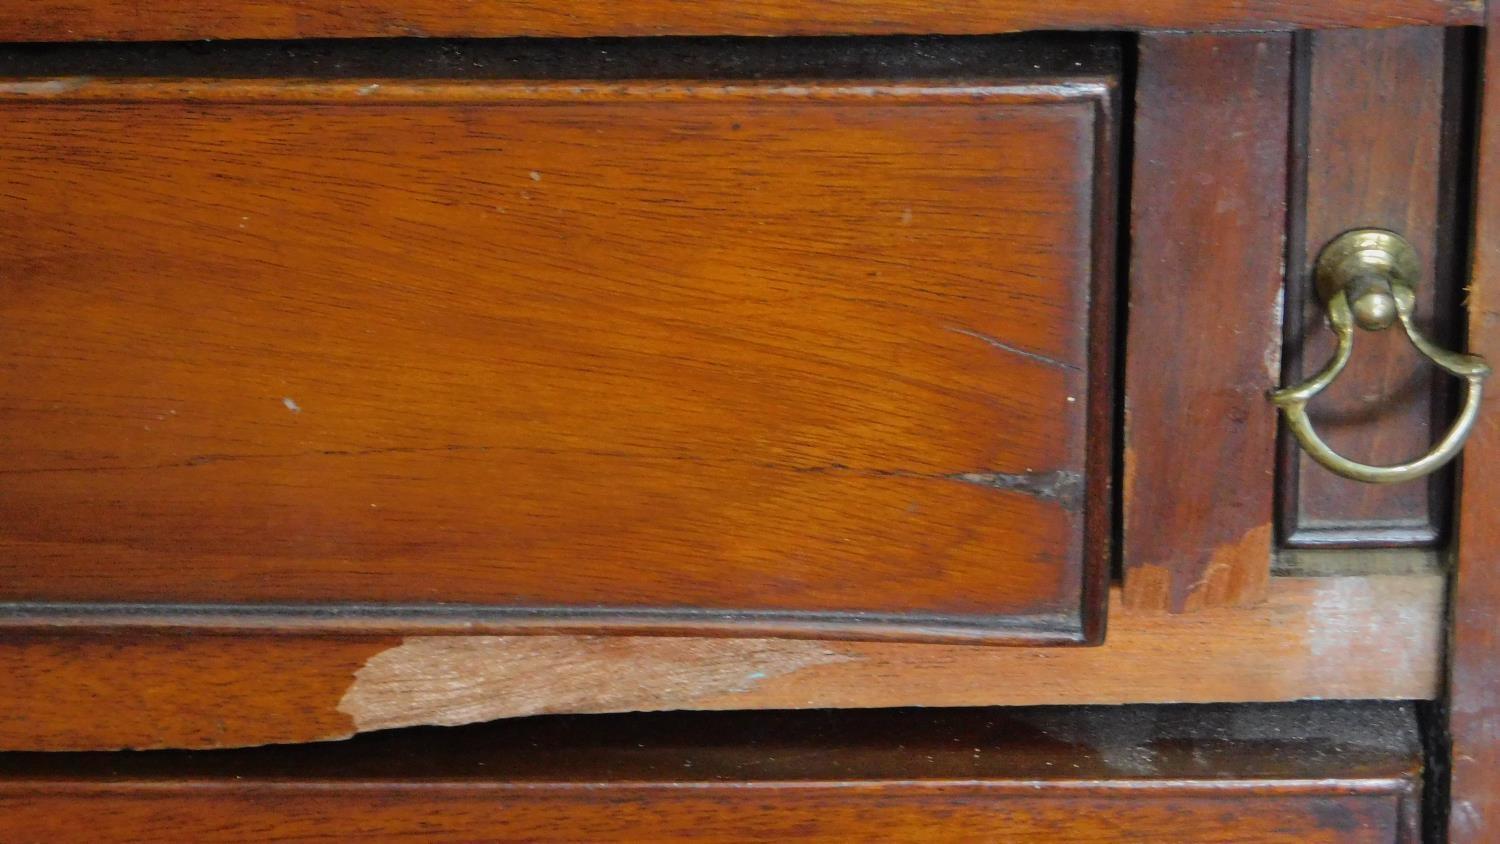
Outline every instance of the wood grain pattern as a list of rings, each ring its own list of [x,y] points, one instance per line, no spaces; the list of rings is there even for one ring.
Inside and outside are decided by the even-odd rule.
[[[533,714],[679,709],[772,709],[1340,699],[1431,699],[1438,693],[1445,580],[1440,576],[1274,578],[1266,602],[1253,608],[1208,608],[1186,616],[1129,609],[1113,595],[1110,636],[1099,648],[1010,648],[764,639],[682,639],[661,637],[340,635],[335,632],[210,634],[205,631],[13,631],[0,636],[0,749],[107,749],[123,747],[218,747],[339,738],[360,730],[423,724],[455,724]]]
[[[1486,844],[1500,837],[1500,624],[1500,522],[1495,517],[1495,503],[1500,497],[1500,396],[1488,394],[1460,467],[1456,561],[1453,583],[1448,695],[1451,779],[1448,836],[1452,844]],[[1469,351],[1500,361],[1500,45],[1494,36],[1500,26],[1500,6],[1491,6],[1484,44],[1476,165],[1472,273],[1467,294]]]
[[[7,840],[94,841],[342,840],[416,835],[425,840],[582,841],[819,841],[1306,842],[1413,842],[1421,759],[1411,707],[1342,704],[1318,706],[961,710],[944,712],[685,714],[578,719],[552,718],[472,728],[365,737],[344,744],[204,754],[9,755],[0,761],[0,836]]]
[[[502,841],[511,842],[715,842],[859,841],[874,842],[1044,840],[1061,844],[1228,844],[1250,840],[1262,844],[1414,844],[1421,839],[1406,835],[1400,796],[1348,794],[1334,781],[1315,793],[1277,794],[1274,785],[1227,787],[1216,793],[1176,794],[1116,787],[1099,794],[1051,793],[1028,783],[1002,787],[950,783],[745,787],[712,783],[700,787],[630,786],[447,787],[416,784],[287,787],[237,783],[154,785],[0,787],[0,830],[45,841],[135,842],[344,841],[354,838],[389,840],[414,837],[430,842]]]
[[[1306,53],[1299,63],[1305,71],[1303,149],[1300,227],[1294,234],[1292,267],[1287,281],[1287,351],[1283,383],[1300,383],[1333,355],[1334,342],[1311,278],[1318,253],[1334,237],[1353,228],[1374,227],[1399,231],[1417,248],[1424,266],[1417,307],[1420,325],[1447,346],[1453,336],[1446,316],[1456,284],[1453,248],[1454,190],[1443,174],[1456,150],[1452,115],[1445,115],[1448,58],[1447,33],[1439,29],[1406,29],[1377,32],[1345,31],[1312,33],[1300,45]],[[1431,447],[1439,388],[1445,384],[1399,331],[1359,332],[1355,357],[1342,375],[1309,410],[1321,434],[1338,451],[1362,462],[1384,465],[1409,460]],[[1281,518],[1283,541],[1295,547],[1433,545],[1439,540],[1447,514],[1443,494],[1452,482],[1446,472],[1421,483],[1375,485],[1346,480],[1318,466],[1283,435]]]
[[[599,0],[483,2],[455,3],[442,0],[236,0],[230,3],[201,0],[158,0],[148,5],[126,0],[34,0],[0,5],[0,41],[267,39],[403,36],[499,37],[503,36],[816,35],[904,33],[978,34],[1041,29],[1099,30],[1116,29],[1244,30],[1324,27],[1459,26],[1479,23],[1483,16],[1483,0],[1199,0],[1053,0],[984,0],[822,0],[813,4],[791,0],[638,0],[627,5]]]
[[[1280,321],[1292,37],[1278,34],[1212,36],[1152,34],[1140,39],[1131,210],[1131,259],[1125,395],[1126,415],[1122,553],[1127,604],[1184,612],[1208,606],[1254,603],[1262,598],[1270,571],[1276,414],[1264,397],[1279,375]]]
[[[1067,642],[1099,637],[1106,554],[1111,270],[1109,78],[1081,77],[1053,82],[636,84],[259,80],[23,81],[0,85],[0,245],[7,296],[0,303],[0,598],[19,603],[482,605],[524,628],[739,632]]]
[[[243,636],[182,635],[33,637],[22,634],[0,642],[7,675],[0,684],[17,704],[0,706],[1,747],[30,731],[37,731],[39,749],[76,749],[110,747],[211,747],[311,741],[349,736],[354,731],[353,719],[330,702],[330,685],[349,682],[368,659],[401,643],[399,637]]]

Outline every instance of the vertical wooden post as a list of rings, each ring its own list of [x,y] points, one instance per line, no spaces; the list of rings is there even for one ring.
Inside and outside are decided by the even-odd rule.
[[[1451,792],[1448,836],[1454,844],[1488,844],[1500,839],[1500,396],[1490,391],[1464,456],[1460,489],[1457,568],[1454,576],[1450,666]],[[1490,4],[1487,30],[1477,157],[1473,265],[1469,298],[1469,349],[1494,361],[1500,358],[1500,43],[1495,27],[1500,25],[1500,4]]]
[[[1276,415],[1265,394],[1280,378],[1281,311],[1291,87],[1291,35],[1271,34],[1148,34],[1141,36],[1131,220],[1132,248],[1127,352],[1123,555],[1125,600],[1130,606],[1178,611],[1257,602],[1264,596],[1272,548]]]

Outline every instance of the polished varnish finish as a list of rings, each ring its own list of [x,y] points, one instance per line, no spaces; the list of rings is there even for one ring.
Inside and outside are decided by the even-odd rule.
[[[627,4],[608,0],[574,0],[453,3],[449,0],[256,0],[160,0],[144,5],[133,0],[33,0],[0,4],[0,41],[148,40],[418,36],[650,36],[680,34],[725,35],[825,35],[907,33],[977,34],[1043,29],[1106,30],[1110,29],[1245,30],[1335,26],[1370,27],[1477,24],[1483,17],[1483,0],[1168,0],[989,0],[980,4],[963,0],[750,0],[636,0]]]
[[[1417,248],[1423,264],[1417,304],[1419,324],[1443,345],[1452,345],[1451,309],[1459,275],[1456,195],[1453,166],[1462,149],[1454,132],[1459,104],[1445,96],[1461,82],[1450,52],[1451,37],[1439,28],[1379,31],[1333,31],[1313,33],[1298,41],[1299,99],[1292,248],[1287,291],[1287,357],[1282,384],[1299,383],[1326,364],[1335,348],[1323,305],[1317,299],[1311,272],[1321,249],[1340,234],[1365,225],[1397,230]],[[1357,350],[1348,368],[1308,411],[1321,434],[1336,451],[1366,463],[1381,465],[1403,462],[1426,451],[1434,440],[1434,417],[1442,406],[1435,388],[1449,382],[1414,351],[1402,331],[1358,332]],[[1423,481],[1387,486],[1348,481],[1318,466],[1288,439],[1283,443],[1281,521],[1284,542],[1298,547],[1433,546],[1443,535],[1451,476],[1444,472]]]
[[[1099,647],[1062,649],[775,639],[594,636],[395,635],[394,631],[292,631],[265,623],[260,630],[190,629],[12,629],[0,638],[0,749],[71,750],[172,747],[208,748],[324,740],[395,727],[472,722],[544,713],[692,709],[765,709],[1366,699],[1432,699],[1438,695],[1444,582],[1438,574],[1406,576],[1273,578],[1265,602],[1252,607],[1209,607],[1184,615],[1125,607],[1114,590],[1108,638]]]
[[[842,725],[808,732],[777,716],[560,727],[519,722],[470,731],[381,738],[385,730],[554,712],[1438,696],[1444,579],[1433,571],[1374,577],[1368,550],[1330,577],[1267,577],[1272,550],[1273,414],[1263,394],[1278,378],[1280,261],[1297,265],[1346,201],[1433,224],[1436,261],[1453,249],[1449,161],[1431,162],[1438,33],[1313,37],[1261,32],[1145,35],[1133,127],[1115,126],[1110,95],[1136,77],[1058,53],[1030,62],[1025,37],[960,41],[1012,58],[914,71],[949,39],[811,39],[690,39],[568,42],[37,46],[0,50],[0,282],[0,748],[218,747],[355,737],[349,745],[214,756],[0,757],[0,839],[371,837],[634,839],[932,839],[1412,841],[1419,765],[1407,710],[1318,704],[1264,717],[1249,711],[981,713],[983,729],[921,713],[807,715]],[[954,32],[1033,27],[1268,28],[1477,22],[1480,6],[1461,2],[938,3],[462,4],[135,4],[39,2],[0,10],[0,38],[709,33]],[[1456,612],[1454,838],[1493,839],[1498,760],[1488,481],[1470,476]],[[1125,444],[1122,585],[1110,591],[1110,634],[1098,648],[972,647],[1098,640],[1102,627],[1112,434]],[[1111,230],[1131,224],[1129,337],[1113,334]],[[1497,227],[1482,194],[1477,334],[1491,342],[1485,292]],[[1135,154],[1132,211],[1114,219],[1114,131]],[[857,70],[788,72],[780,53],[860,54]],[[1372,78],[1339,82],[1337,63],[1294,67],[1298,41]],[[1129,355],[1128,407],[1108,392],[1115,349]],[[1371,139],[1363,122],[1408,120],[1415,136]],[[1330,168],[1366,154],[1379,147],[1368,183]],[[1492,419],[1476,440],[1471,473],[1500,436]],[[850,641],[850,637],[953,638],[944,644]],[[693,50],[722,58],[686,65],[662,58]],[[120,72],[173,54],[154,74]]]
[[[8,291],[0,305],[0,596],[15,613],[138,615],[281,603],[285,618],[359,604],[378,617],[463,618],[497,629],[640,630],[1072,642],[1099,637],[1107,561],[1112,267],[1111,78],[1084,75],[1016,81],[753,83],[328,80],[31,80],[0,83],[0,244]]]
[[[364,737],[345,744],[208,753],[0,756],[0,839],[120,841],[342,840],[420,835],[421,840],[590,841],[872,841],[1243,842],[1415,842],[1421,762],[1411,710],[1403,705],[1347,704],[1326,706],[1111,708],[666,715],[538,719],[446,731],[430,730]]]
[[[1275,411],[1264,398],[1278,374],[1288,128],[1291,35],[1279,34],[1208,36],[1164,34],[1141,36],[1131,209],[1131,248],[1123,493],[1125,598],[1130,605],[1176,611],[1260,601],[1265,592],[1271,557]]]

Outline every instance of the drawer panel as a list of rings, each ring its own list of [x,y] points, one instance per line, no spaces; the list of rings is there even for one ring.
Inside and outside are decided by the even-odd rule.
[[[232,751],[111,754],[0,754],[0,836],[16,841],[321,841],[374,840],[575,842],[1002,841],[1186,843],[1418,842],[1422,761],[1414,714],[1405,704],[1346,703],[1322,705],[909,710],[826,713],[734,713],[542,718],[460,728],[401,731],[330,744]]]
[[[1462,40],[1443,29],[1415,28],[1376,32],[1344,31],[1304,35],[1298,42],[1299,147],[1303,150],[1293,194],[1292,264],[1288,267],[1284,384],[1301,383],[1332,358],[1336,345],[1327,325],[1327,310],[1316,294],[1315,266],[1319,254],[1334,238],[1355,226],[1372,225],[1400,231],[1418,251],[1422,277],[1414,309],[1422,329],[1446,347],[1458,347],[1455,294],[1462,286],[1465,256],[1458,165],[1465,153],[1461,136]],[[1450,377],[1424,362],[1401,331],[1361,331],[1348,369],[1309,408],[1310,418],[1333,449],[1367,464],[1392,466],[1427,451],[1446,431],[1460,391]],[[1283,544],[1296,548],[1438,546],[1445,542],[1451,473],[1445,471],[1408,484],[1374,485],[1345,479],[1316,464],[1284,430],[1280,468],[1280,531]],[[1369,61],[1366,72],[1348,74],[1351,61]],[[1410,125],[1410,131],[1389,133],[1391,125]]]
[[[287,612],[447,613],[520,629],[736,630],[834,635],[1076,641],[1098,635],[1107,524],[1112,79],[902,83],[159,80],[22,80],[0,86],[0,466],[0,597],[18,611],[89,612],[276,606]]]

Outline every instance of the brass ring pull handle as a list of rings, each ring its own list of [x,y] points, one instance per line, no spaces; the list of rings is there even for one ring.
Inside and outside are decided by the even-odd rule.
[[[1415,285],[1421,271],[1414,248],[1396,233],[1377,229],[1360,229],[1343,234],[1321,252],[1316,269],[1318,292],[1328,308],[1329,323],[1337,338],[1336,353],[1322,371],[1301,384],[1274,392],[1270,398],[1284,412],[1289,429],[1313,460],[1341,476],[1363,482],[1387,484],[1417,479],[1436,471],[1457,456],[1472,431],[1480,409],[1483,381],[1493,370],[1481,357],[1441,349],[1428,340],[1414,324]],[[1353,461],[1332,450],[1316,432],[1308,418],[1306,404],[1331,384],[1347,365],[1353,354],[1355,325],[1368,330],[1383,330],[1398,320],[1414,348],[1438,367],[1468,382],[1464,407],[1446,435],[1430,452],[1412,461],[1393,466],[1373,466]]]

